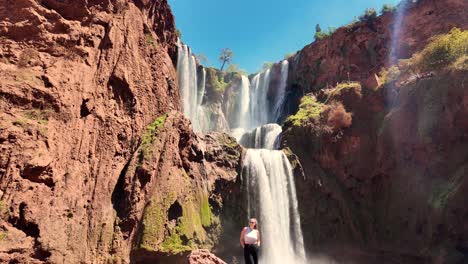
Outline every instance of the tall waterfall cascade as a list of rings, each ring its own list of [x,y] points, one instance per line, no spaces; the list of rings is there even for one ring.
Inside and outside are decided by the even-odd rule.
[[[206,131],[209,127],[209,118],[206,110],[202,105],[206,82],[206,72],[204,68],[202,68],[202,74],[199,76],[196,59],[187,45],[183,45],[179,40],[177,44],[178,46],[177,74],[179,83],[181,100],[183,111],[186,116],[191,120],[195,131]]]
[[[289,67],[288,60],[281,61],[279,84],[272,85],[272,70],[268,69],[255,75],[251,80],[246,76],[242,76],[238,89],[238,94],[235,98],[236,114],[235,125],[229,124],[230,134],[236,138],[239,143],[248,149],[244,158],[241,178],[242,177],[247,196],[249,217],[258,217],[262,241],[261,262],[273,264],[294,263],[305,263],[305,253],[296,193],[291,164],[285,154],[279,149],[278,139],[283,130],[277,123],[281,116],[284,105]],[[178,46],[179,52],[177,68],[183,112],[192,122],[195,131],[207,131],[210,126],[210,121],[204,109],[203,98],[205,91],[206,75],[204,71],[197,71],[196,61],[194,56],[186,45],[179,42]]]

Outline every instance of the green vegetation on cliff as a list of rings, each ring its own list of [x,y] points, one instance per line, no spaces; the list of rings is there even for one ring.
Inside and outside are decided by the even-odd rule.
[[[301,103],[300,103],[298,112],[294,115],[288,117],[288,121],[293,122],[291,123],[295,126],[300,126],[306,123],[312,119],[318,119],[325,106],[323,103],[318,102],[315,96],[310,95],[306,95],[301,99]]]
[[[142,137],[142,140],[140,154],[143,159],[149,155],[151,153],[150,148],[153,141],[159,129],[160,129],[164,126],[166,119],[168,115],[166,114],[165,114],[155,119],[152,123],[148,125],[145,132]]]
[[[207,68],[206,70],[207,76],[206,80],[207,80],[215,92],[222,93],[223,93],[226,88],[228,84],[224,81],[224,73],[214,68]]]
[[[326,102],[327,103],[331,98],[332,100],[335,96],[339,96],[342,93],[348,90],[354,90],[357,94],[362,96],[361,94],[361,90],[362,88],[360,83],[358,82],[342,82],[344,83],[340,83],[330,91],[328,98]]]
[[[437,70],[448,67],[453,67],[459,69],[467,69],[468,53],[468,30],[463,31],[457,28],[453,28],[449,33],[435,36],[429,44],[419,53],[413,56],[407,63],[408,68],[416,72],[423,71]]]
[[[430,198],[429,203],[433,208],[438,209],[443,209],[447,204],[450,198],[455,194],[456,194],[463,182],[464,176],[468,171],[468,166],[464,166],[457,170],[454,176],[451,177],[448,181],[443,184],[439,184],[434,187],[432,195]]]
[[[213,214],[208,199],[208,194],[206,190],[198,189],[192,197],[178,198],[176,192],[170,192],[161,201],[153,198],[145,210],[143,217],[142,235],[139,247],[149,251],[157,251],[170,254],[178,254],[182,252],[186,252],[201,246],[211,246],[219,234],[219,218]],[[181,208],[180,215],[173,219],[172,225],[167,226],[169,214],[169,212],[174,205]],[[184,171],[182,171],[182,177],[188,177]],[[211,228],[209,234],[204,228]]]
[[[165,229],[164,228],[164,224],[166,220],[165,212],[166,208],[169,208],[171,202],[175,199],[175,193],[170,193],[160,202],[154,199],[150,201],[144,212],[142,224],[142,235],[140,243],[140,247],[150,251],[156,251],[160,242],[164,236]]]

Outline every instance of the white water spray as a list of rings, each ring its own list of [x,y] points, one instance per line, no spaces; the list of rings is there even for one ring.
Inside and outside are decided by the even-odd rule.
[[[277,149],[278,138],[282,131],[280,126],[276,123],[282,114],[284,106],[289,64],[286,60],[281,63],[281,73],[279,85],[270,88],[271,70],[267,70],[254,76],[251,84],[247,76],[242,76],[235,103],[237,120],[235,128],[230,127],[231,135],[235,136],[240,144],[248,148],[243,164],[242,176],[248,198],[248,211],[249,217],[258,216],[262,240],[261,262],[272,264],[295,263],[300,264],[305,263],[305,253],[293,175],[291,165],[283,152]],[[205,91],[206,74],[203,70],[198,83],[195,59],[188,47],[179,43],[178,75],[184,113],[192,122],[196,131],[206,131],[211,129],[209,113],[203,103],[203,98]],[[268,97],[269,91],[274,95],[272,99]]]
[[[249,212],[260,215],[259,219],[262,241],[262,248],[261,261],[264,263],[274,264],[293,263],[305,263],[305,253],[302,234],[297,206],[297,201],[291,166],[287,158],[282,151],[277,150],[255,149],[248,149],[244,159],[243,174],[243,179],[247,182],[249,190]]]
[[[178,44],[178,57],[177,72],[178,78],[183,111],[186,116],[191,120],[195,131],[207,131],[210,126],[210,122],[206,108],[202,107],[204,92],[205,94],[206,74],[205,68],[202,71],[200,82],[198,78],[196,58],[191,52],[188,46],[181,44],[179,39]]]

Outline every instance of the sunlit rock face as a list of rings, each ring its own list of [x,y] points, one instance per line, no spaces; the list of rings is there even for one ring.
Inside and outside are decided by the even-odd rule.
[[[378,74],[382,67],[387,67],[396,59],[405,59],[423,48],[434,35],[445,33],[454,27],[466,29],[468,22],[468,12],[466,7],[467,3],[463,0],[425,0],[413,1],[409,0],[395,21],[397,14],[391,12],[378,17],[375,21],[370,24],[359,22],[339,28],[331,37],[316,41],[306,46],[290,59],[288,84],[287,89],[286,108],[289,109],[288,114],[295,114],[300,98],[309,92],[315,92],[321,89],[333,87],[337,83],[345,81],[355,81],[364,82],[374,74]],[[391,52],[393,60],[389,60]]]
[[[433,76],[420,79],[399,87],[399,95],[391,106],[385,106],[388,85],[375,90],[354,88],[340,91],[331,90],[328,95],[319,98],[326,108],[329,104],[325,101],[340,101],[352,115],[352,125],[346,128],[335,130],[328,128],[327,119],[298,126],[288,124],[283,136],[283,147],[287,146],[297,155],[302,165],[297,173],[305,176],[296,178],[299,207],[307,252],[327,252],[341,260],[353,257],[373,262],[360,254],[363,250],[374,255],[373,259],[385,259],[386,255],[373,251],[376,247],[385,249],[388,254],[406,263],[417,263],[442,259],[448,263],[461,263],[467,246],[468,231],[463,224],[468,213],[466,192],[468,188],[466,160],[468,156],[468,119],[464,116],[467,112],[468,93],[463,84],[467,71],[439,72]],[[424,248],[430,248],[434,254],[424,253]]]

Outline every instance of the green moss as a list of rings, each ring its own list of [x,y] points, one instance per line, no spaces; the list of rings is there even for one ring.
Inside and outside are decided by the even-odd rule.
[[[180,235],[176,232],[170,236],[165,239],[161,245],[160,249],[162,252],[174,254],[178,254],[184,252],[191,251],[192,247],[188,245],[184,245],[183,240],[182,240]]]
[[[156,43],[153,37],[150,33],[146,33],[148,34],[145,34],[146,44],[151,46],[155,46],[156,44]]]
[[[166,114],[165,114],[155,119],[151,124],[147,126],[146,130],[142,137],[142,140],[140,152],[140,157],[143,159],[147,158],[151,153],[150,148],[157,133],[164,125],[168,115]]]
[[[316,119],[317,120],[320,116],[320,115],[323,110],[325,105],[317,101],[315,97],[310,95],[305,95],[301,100],[301,104],[299,105],[299,109],[297,113],[296,114],[289,117],[288,116],[288,121],[293,122],[291,123],[295,126],[300,126],[304,124],[312,119]]]
[[[0,232],[0,241],[1,241],[5,240],[8,236],[7,232]]]
[[[26,119],[22,118],[18,118],[13,121],[13,125],[25,128],[28,128],[29,126],[28,121]]]
[[[176,195],[175,193],[168,193],[160,203],[155,200],[153,198],[145,209],[143,216],[142,227],[142,235],[141,240],[139,246],[149,251],[157,251],[159,244],[164,238],[165,229],[164,225],[166,221],[166,211],[168,207],[169,209],[171,203],[175,201]]]
[[[38,124],[43,125],[47,125],[48,123],[49,117],[51,116],[52,112],[49,110],[31,109],[33,110],[30,110],[24,111],[23,116],[28,119],[37,121]]]
[[[212,225],[213,215],[211,208],[209,204],[208,198],[208,194],[207,193],[203,193],[201,196],[200,212],[201,218],[201,223],[203,227],[208,227]]]
[[[238,145],[237,141],[233,138],[229,136],[226,134],[219,134],[217,137],[217,141],[221,144],[226,146],[230,148],[236,148]]]
[[[468,171],[468,166],[464,166],[457,171],[454,176],[450,178],[447,182],[435,185],[432,194],[429,200],[429,204],[436,209],[440,209],[444,208],[447,204],[450,198],[455,194],[456,194],[462,184],[464,177]]]
[[[8,209],[4,202],[1,199],[0,202],[0,218],[2,218],[8,214]]]

